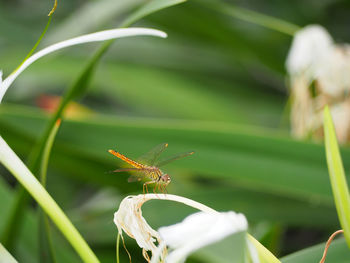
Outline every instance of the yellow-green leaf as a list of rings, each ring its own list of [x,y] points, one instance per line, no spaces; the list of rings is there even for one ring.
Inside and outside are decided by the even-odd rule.
[[[350,199],[348,187],[346,180],[343,166],[338,145],[334,126],[330,112],[330,111],[327,105],[324,110],[324,128],[325,140],[326,154],[329,173],[332,189],[338,215],[339,220],[345,236],[348,245],[350,248]]]

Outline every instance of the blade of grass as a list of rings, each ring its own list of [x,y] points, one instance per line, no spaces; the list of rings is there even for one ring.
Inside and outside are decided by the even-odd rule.
[[[45,215],[41,209],[39,212],[39,248],[40,254],[39,252],[41,262],[57,262],[55,258],[55,254],[50,225],[50,223],[46,215]],[[39,172],[40,181],[44,188],[46,188],[47,176],[47,171],[48,163],[53,143],[61,123],[60,118],[54,126],[49,135],[48,139],[45,144],[41,161]]]
[[[347,183],[340,153],[338,145],[334,126],[329,108],[326,106],[324,110],[324,127],[325,141],[326,155],[330,179],[335,203],[341,227],[344,231],[344,235],[347,242],[349,249],[350,247],[350,198],[349,191]]]
[[[154,0],[147,3],[142,6],[132,14],[125,19],[121,24],[121,27],[127,27],[131,25],[137,21],[153,13],[168,7],[182,3],[186,1],[187,0]]]
[[[231,4],[227,4],[222,2],[207,2],[207,6],[219,12],[242,20],[251,23],[258,25],[292,36],[295,35],[293,34],[301,28],[296,25],[278,18],[273,17],[243,8],[237,7]]]
[[[84,262],[99,262],[99,261],[88,245],[61,209],[21,160],[17,156],[3,139],[0,135],[0,161],[16,178],[26,189],[48,215],[71,244]]]

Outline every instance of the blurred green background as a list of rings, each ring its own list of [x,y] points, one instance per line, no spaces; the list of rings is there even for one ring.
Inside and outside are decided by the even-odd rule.
[[[289,135],[287,101],[289,96],[284,65],[292,37],[227,15],[212,8],[213,3],[191,0],[154,13],[137,22],[134,26],[155,28],[167,32],[169,38],[135,37],[116,41],[100,62],[85,95],[70,108],[57,135],[48,169],[48,191],[69,216],[103,262],[113,262],[115,257],[115,243],[117,232],[112,220],[121,199],[129,194],[142,193],[142,184],[127,184],[127,174],[107,174],[122,164],[106,151],[112,147],[132,158],[136,158],[156,145],[165,142],[170,144],[164,156],[194,149],[195,155],[168,165],[165,169],[172,177],[168,192],[194,199],[220,211],[234,210],[245,214],[250,224],[250,232],[277,255],[282,256],[326,240],[330,233],[338,229],[339,225],[330,188],[323,143],[293,140]],[[95,43],[66,49],[41,59],[25,71],[8,91],[0,108],[0,131],[5,140],[25,161],[44,129],[50,115],[43,108],[53,108],[59,98],[74,81],[101,44]],[[84,1],[60,1],[49,29],[39,49],[55,42],[79,35],[120,26],[121,22],[147,1],[139,0],[122,0]],[[47,14],[53,3],[46,1],[0,1],[0,62],[5,77],[15,69],[36,42],[47,22]],[[226,1],[231,5],[279,18],[299,26],[317,23],[326,27],[337,42],[349,42],[350,1],[261,1]],[[36,207],[33,203],[26,211],[13,253],[20,262],[34,262],[38,260]],[[145,205],[144,214],[151,226],[157,227],[177,222],[193,211],[180,205],[153,201]],[[1,214],[6,217],[14,200],[17,183],[5,169],[1,168],[0,186]],[[60,256],[67,262],[75,262],[79,260],[62,236],[55,230],[54,236]],[[133,240],[126,240],[136,262],[141,253]],[[350,150],[344,146],[342,153],[346,172],[350,165]],[[206,262],[199,254],[192,258],[192,262]],[[4,221],[0,219],[0,231],[4,228]]]

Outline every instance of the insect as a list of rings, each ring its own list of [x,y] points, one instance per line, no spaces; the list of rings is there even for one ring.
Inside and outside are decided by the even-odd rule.
[[[148,194],[147,185],[151,184],[155,184],[153,191],[154,193],[157,187],[161,191],[166,193],[166,187],[171,181],[170,176],[158,168],[173,161],[193,154],[194,151],[177,154],[174,156],[158,161],[160,154],[168,147],[168,143],[164,143],[157,146],[142,156],[136,161],[133,160],[118,152],[113,150],[109,150],[108,152],[119,158],[134,167],[130,168],[123,168],[117,169],[111,172],[136,172],[128,178],[128,182],[140,181],[144,178],[150,179],[143,184],[143,193],[145,193],[145,187]]]

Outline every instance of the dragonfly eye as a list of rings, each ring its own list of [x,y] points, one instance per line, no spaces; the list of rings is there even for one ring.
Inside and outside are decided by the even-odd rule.
[[[162,177],[162,181],[165,183],[170,183],[171,179],[169,175],[168,174],[164,174]]]

